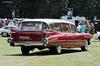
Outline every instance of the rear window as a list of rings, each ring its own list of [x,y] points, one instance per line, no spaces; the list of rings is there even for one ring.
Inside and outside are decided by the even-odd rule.
[[[42,23],[40,22],[23,22],[22,24],[21,22],[21,26],[20,30],[23,31],[40,31],[41,29]]]

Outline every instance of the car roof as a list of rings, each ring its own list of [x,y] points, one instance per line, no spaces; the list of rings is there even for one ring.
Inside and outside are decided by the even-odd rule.
[[[69,21],[60,19],[25,19],[21,22],[26,22],[31,21],[29,22],[35,21],[39,21],[44,22],[48,24],[57,23],[61,23],[59,22],[63,23],[67,23],[75,25],[75,24]]]

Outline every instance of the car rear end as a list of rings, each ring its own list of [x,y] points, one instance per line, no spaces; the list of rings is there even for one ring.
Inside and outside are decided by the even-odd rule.
[[[34,22],[21,22],[18,26],[18,30],[14,30],[13,28],[11,35],[11,36],[8,40],[8,41],[10,44],[10,46],[44,46],[42,41],[45,36],[45,34],[42,30],[42,22],[32,21]]]

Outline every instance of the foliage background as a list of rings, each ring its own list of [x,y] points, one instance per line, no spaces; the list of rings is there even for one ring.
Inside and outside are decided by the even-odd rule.
[[[98,16],[96,17],[100,18],[100,12],[99,14],[100,6],[100,0],[0,0],[0,11],[1,9],[0,13],[0,17],[6,17],[11,18],[11,13],[14,9],[16,13],[16,17],[21,17],[36,18],[58,18],[63,14],[67,14],[67,8],[73,8],[73,15],[76,16],[84,16],[90,19],[91,19],[95,16]],[[13,3],[1,3],[4,1],[13,1]]]

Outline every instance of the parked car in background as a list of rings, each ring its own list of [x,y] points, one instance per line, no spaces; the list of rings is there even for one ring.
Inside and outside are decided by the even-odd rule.
[[[84,51],[88,50],[88,48],[90,41],[87,40],[92,38],[92,35],[88,33],[78,33],[76,32],[76,28],[75,24],[74,24],[71,22],[65,20],[55,19],[26,19],[19,23],[18,28],[18,30],[12,30],[11,35],[11,37],[7,40],[10,45],[10,46],[17,47],[15,46],[20,46],[21,48],[21,50],[22,54],[26,55],[30,54],[28,53],[35,48],[41,49],[40,50],[45,48],[49,48],[50,50],[51,51],[55,53],[61,53],[61,49],[64,48],[74,48],[78,47],[81,48],[82,51]]]
[[[7,37],[10,36],[12,28],[13,29],[17,29],[17,26],[7,26],[0,28],[0,33],[3,37]]]

